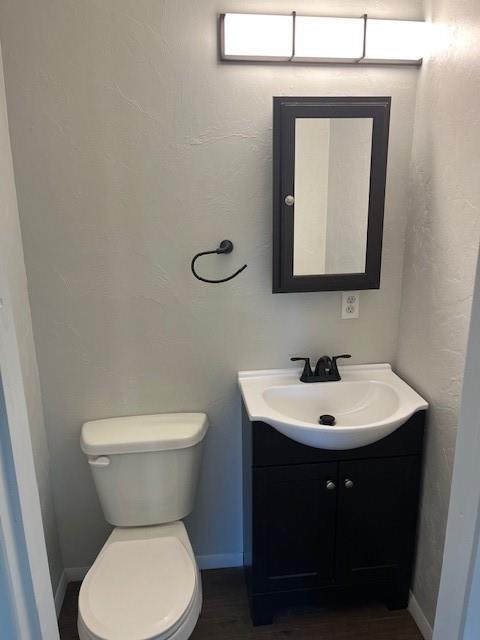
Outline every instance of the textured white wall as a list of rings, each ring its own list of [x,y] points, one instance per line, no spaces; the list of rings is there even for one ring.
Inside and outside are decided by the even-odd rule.
[[[291,355],[351,352],[356,362],[392,361],[395,353],[400,300],[406,196],[417,70],[412,68],[371,68],[218,64],[216,14],[223,10],[291,12],[291,1],[149,0],[3,0],[0,4],[0,34],[4,43],[7,87],[19,201],[63,555],[66,567],[91,564],[107,533],[88,468],[78,446],[82,421],[110,416],[163,411],[206,410],[211,419],[196,510],[188,525],[196,551],[202,555],[241,552],[241,491],[239,398],[235,373],[240,369],[286,366]],[[363,293],[360,320],[340,321],[340,293],[271,295],[272,101],[273,95],[393,95],[381,291]],[[192,278],[188,264],[194,252],[214,247],[224,237],[236,243],[232,256],[206,259],[198,265],[206,275],[224,275],[248,261],[248,268],[237,280],[221,286],[205,285]],[[307,13],[361,15],[366,7],[361,1],[303,0],[294,8]],[[367,7],[376,16],[422,17],[420,0],[374,0]]]
[[[480,451],[480,397],[479,393],[480,367],[480,260],[478,261],[476,274],[461,400],[457,439],[456,443],[443,564],[434,627],[434,640],[477,640],[480,636],[480,541],[479,519],[480,499],[480,467],[478,463]]]
[[[410,189],[413,201],[408,226],[397,366],[399,370],[431,403],[426,443],[426,458],[419,541],[414,593],[429,621],[433,623],[441,566],[460,396],[480,229],[480,73],[480,5],[477,0],[430,0],[427,5],[429,15],[434,24],[434,54],[424,65],[420,73],[416,114]]]
[[[20,355],[29,420],[30,432],[43,520],[52,584],[56,588],[63,569],[55,515],[50,468],[50,459],[47,443],[34,342],[21,235],[18,213],[8,127],[1,51],[0,53],[0,266],[12,296],[11,304]]]

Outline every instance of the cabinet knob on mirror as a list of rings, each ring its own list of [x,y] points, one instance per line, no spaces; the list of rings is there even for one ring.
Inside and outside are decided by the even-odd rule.
[[[295,200],[293,195],[287,195],[284,200],[286,205],[290,207],[291,205],[292,207],[295,201]]]
[[[353,481],[349,479],[345,479],[344,485],[346,489],[350,489],[354,487],[354,483]]]
[[[332,481],[328,480],[326,483],[326,489],[330,491],[335,490],[336,486],[335,485]]]

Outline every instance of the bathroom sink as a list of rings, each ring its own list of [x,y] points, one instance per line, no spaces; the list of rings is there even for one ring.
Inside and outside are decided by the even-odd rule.
[[[356,448],[373,443],[392,433],[409,419],[416,411],[428,409],[428,403],[398,376],[392,370],[389,364],[351,365],[340,367],[341,381],[306,384],[299,381],[300,369],[295,369],[239,372],[238,379],[244,401],[250,420],[264,422],[295,441],[318,448],[335,450]],[[322,415],[334,416],[335,425],[320,424],[319,420]]]

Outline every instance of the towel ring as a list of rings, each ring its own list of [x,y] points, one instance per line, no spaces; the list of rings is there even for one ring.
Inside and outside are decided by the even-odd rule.
[[[237,276],[248,267],[247,263],[244,265],[231,275],[221,279],[208,279],[198,275],[195,269],[195,264],[198,258],[205,255],[216,254],[227,254],[232,252],[234,247],[233,243],[229,240],[223,240],[217,249],[197,253],[193,258],[191,262],[191,270],[194,276],[200,281],[208,283],[222,283],[231,280]]]

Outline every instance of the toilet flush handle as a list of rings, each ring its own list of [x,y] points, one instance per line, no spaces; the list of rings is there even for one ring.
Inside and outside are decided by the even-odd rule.
[[[109,466],[110,462],[110,458],[107,456],[99,456],[95,458],[91,457],[88,458],[88,461],[91,466],[100,467],[105,467]]]

